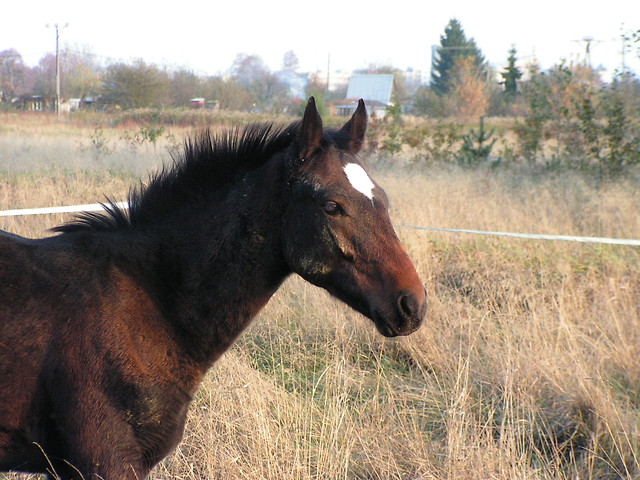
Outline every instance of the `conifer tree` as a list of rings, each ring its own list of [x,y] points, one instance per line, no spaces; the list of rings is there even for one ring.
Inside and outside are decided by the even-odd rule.
[[[516,65],[517,58],[516,55],[517,51],[514,45],[509,51],[509,56],[507,60],[508,64],[504,72],[500,74],[503,78],[504,91],[505,95],[511,98],[517,94],[518,88],[517,82],[522,76],[522,72]]]
[[[473,57],[473,64],[479,68],[483,66],[485,60],[474,39],[467,39],[463,29],[459,21],[455,18],[450,20],[445,29],[444,33],[440,38],[440,44],[434,57],[432,63],[432,72],[430,85],[434,92],[440,95],[446,94],[450,91],[452,84],[451,74],[452,74],[456,59],[462,57]]]

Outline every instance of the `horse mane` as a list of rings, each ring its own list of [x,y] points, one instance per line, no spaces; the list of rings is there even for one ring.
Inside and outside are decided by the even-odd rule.
[[[170,212],[178,206],[193,202],[229,183],[246,173],[259,167],[275,154],[287,148],[295,136],[299,122],[295,122],[285,127],[277,127],[270,123],[255,123],[242,128],[237,127],[215,135],[207,129],[195,137],[188,138],[185,142],[183,151],[177,158],[172,155],[173,164],[169,168],[165,166],[157,173],[151,176],[147,186],[141,183],[130,190],[128,197],[129,209],[122,208],[109,198],[103,204],[105,211],[98,213],[86,212],[78,215],[73,221],[51,229],[56,232],[72,232],[82,230],[106,231],[127,228],[150,221]]]

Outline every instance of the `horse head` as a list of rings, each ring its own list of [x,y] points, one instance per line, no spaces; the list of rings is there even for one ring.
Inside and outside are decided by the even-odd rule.
[[[290,268],[308,281],[323,288],[372,320],[381,334],[388,336],[407,335],[418,329],[426,312],[426,294],[417,272],[395,233],[388,212],[388,199],[383,189],[369,176],[358,156],[363,143],[367,125],[367,113],[362,99],[350,120],[339,130],[324,129],[313,98],[311,97],[297,131],[297,136],[286,154],[288,173],[287,191],[288,205],[284,220],[283,236],[284,254]]]

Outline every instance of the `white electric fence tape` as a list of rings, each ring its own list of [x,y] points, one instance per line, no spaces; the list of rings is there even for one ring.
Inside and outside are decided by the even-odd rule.
[[[535,234],[490,231],[455,229],[401,225],[396,225],[396,228],[403,228],[444,232],[495,236],[508,237],[527,239],[536,239],[575,242],[635,246],[640,246],[640,240],[628,239],[623,239],[596,237],[573,236],[559,235]]]
[[[634,246],[640,246],[640,240],[576,236],[519,233],[475,230],[456,229],[429,227],[405,225],[396,225],[395,228],[401,228],[454,233],[496,236],[526,239],[547,240],[617,245]],[[74,213],[100,211],[104,209],[104,205],[99,203],[90,204],[26,209],[20,209],[0,211],[0,217],[60,213]],[[116,205],[121,208],[128,208],[128,202],[117,202]]]
[[[7,216],[18,216],[42,214],[63,213],[74,213],[100,211],[104,210],[104,204],[96,203],[94,204],[89,204],[65,206],[24,209],[20,209],[0,211],[0,217]],[[128,202],[119,202],[115,204],[122,208],[128,208]]]

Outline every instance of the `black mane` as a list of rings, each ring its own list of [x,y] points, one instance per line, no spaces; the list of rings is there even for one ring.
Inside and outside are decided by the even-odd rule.
[[[121,208],[112,200],[108,198],[104,204],[105,212],[96,213],[86,212],[79,215],[72,222],[53,228],[57,232],[71,232],[81,230],[113,230],[131,227],[151,220],[169,212],[178,206],[190,203],[217,189],[261,165],[275,154],[287,148],[293,139],[299,123],[295,122],[286,127],[276,127],[272,124],[251,124],[243,129],[237,128],[215,135],[206,130],[194,138],[186,139],[183,153],[178,158],[172,157],[173,165],[152,176],[147,186],[142,184],[130,190],[128,197],[129,209]]]

